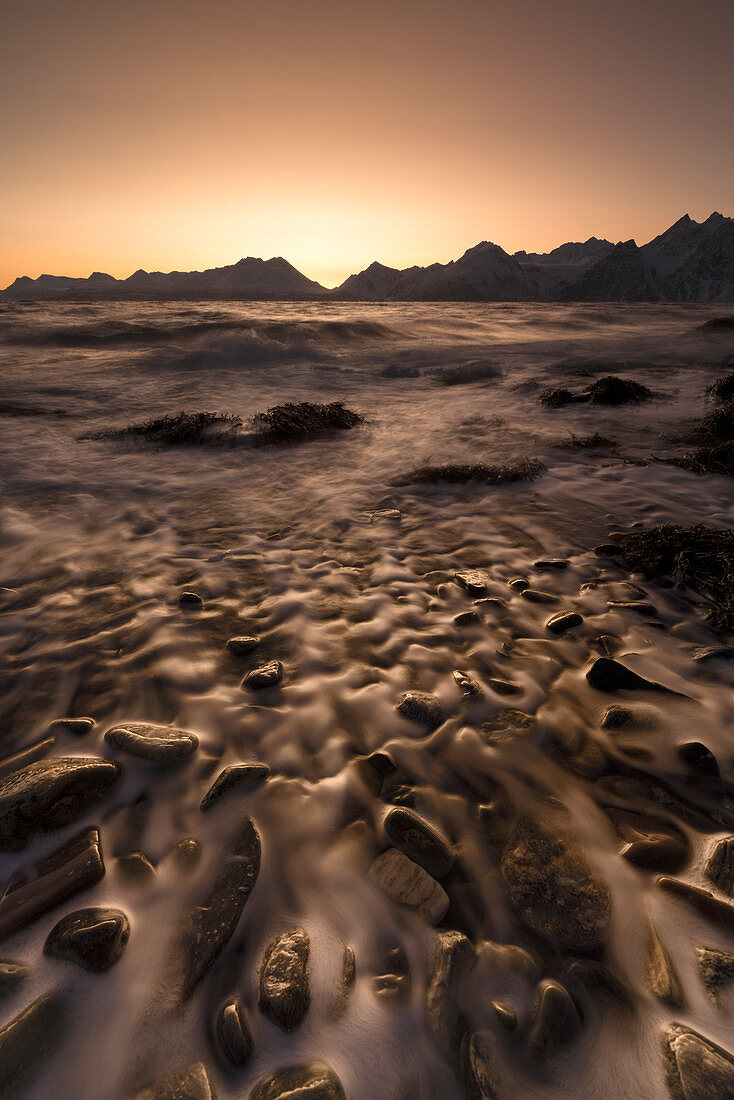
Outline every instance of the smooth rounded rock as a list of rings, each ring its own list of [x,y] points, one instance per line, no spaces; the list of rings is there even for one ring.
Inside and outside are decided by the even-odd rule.
[[[253,1041],[247,1012],[239,1000],[236,998],[220,1006],[215,1025],[215,1031],[218,1048],[224,1059],[229,1065],[237,1067],[245,1065],[250,1059],[253,1049]]]
[[[105,741],[119,751],[160,764],[172,764],[186,759],[196,751],[199,741],[196,735],[188,731],[172,727],[140,722],[128,722],[110,728],[105,735]]]
[[[677,756],[691,774],[704,777],[717,778],[721,775],[715,756],[705,745],[697,741],[681,744],[676,751]]]
[[[581,1020],[575,1004],[567,990],[557,981],[546,979],[539,984],[537,994],[536,1013],[528,1042],[531,1053],[538,1058],[547,1057],[559,1046],[573,1041],[581,1030]]]
[[[96,724],[94,719],[87,717],[72,718],[68,717],[54,720],[48,725],[48,732],[53,735],[60,733],[68,733],[77,736],[83,736],[90,732]]]
[[[294,1031],[307,1015],[311,999],[308,972],[310,941],[306,932],[300,928],[280,935],[267,949],[260,974],[259,1001],[260,1011],[286,1032]]]
[[[384,822],[385,833],[394,846],[398,848],[435,878],[445,877],[454,865],[454,858],[447,843],[436,830],[411,810],[403,807],[397,807],[388,812]]]
[[[200,805],[201,811],[207,811],[225,795],[234,792],[240,795],[249,793],[264,783],[270,775],[270,770],[267,765],[259,763],[248,763],[239,765],[232,765],[224,769],[217,777],[203,798]]]
[[[561,635],[567,631],[579,626],[583,623],[583,616],[579,613],[573,610],[557,612],[546,621],[546,629],[556,635]]]
[[[242,683],[242,687],[258,691],[273,687],[280,683],[283,677],[283,664],[279,661],[272,661],[253,670],[246,675]]]
[[[94,972],[104,972],[119,960],[129,939],[130,925],[126,915],[120,910],[99,907],[81,909],[66,915],[52,929],[44,943],[44,954],[72,961],[87,970]]]
[[[249,1093],[248,1100],[346,1100],[346,1096],[339,1078],[331,1068],[321,1062],[311,1062],[306,1064],[284,1067],[258,1081]]]
[[[203,606],[203,602],[202,599],[198,593],[191,591],[183,591],[179,597],[179,604],[181,607],[192,608],[199,608]]]
[[[445,914],[449,905],[449,898],[439,883],[426,872],[423,868],[397,849],[392,848],[378,856],[371,866],[369,875],[393,900],[415,910],[431,924],[437,924]]]
[[[234,654],[241,655],[249,653],[258,648],[261,643],[261,639],[257,636],[249,636],[244,635],[240,636],[234,636],[228,639],[227,646]]]

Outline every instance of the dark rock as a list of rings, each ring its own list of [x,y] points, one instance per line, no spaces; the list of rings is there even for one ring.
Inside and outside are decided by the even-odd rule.
[[[560,976],[564,985],[572,994],[577,1004],[587,1001],[590,1007],[598,1005],[601,998],[612,1001],[618,1009],[632,1010],[632,1001],[630,995],[620,981],[601,963],[592,959],[574,959],[563,968]]]
[[[509,587],[516,591],[521,592],[530,587],[529,581],[525,578],[521,577],[516,577],[511,579],[507,582]]]
[[[726,646],[711,646],[697,650],[692,656],[693,660],[700,663],[706,663],[718,660],[730,661],[734,659],[734,647]]]
[[[44,954],[72,961],[89,971],[104,972],[120,959],[129,938],[130,926],[126,915],[120,910],[104,908],[87,908],[75,911],[63,917],[50,932],[44,944]]]
[[[626,843],[621,853],[628,862],[641,869],[659,872],[681,871],[690,861],[691,847],[687,836],[670,822],[661,823],[652,815],[648,820],[643,816],[621,811],[618,813],[610,812],[610,816],[617,826],[618,831]]]
[[[101,853],[98,829],[92,828],[81,832],[46,857],[15,872],[7,882],[0,901],[0,939],[4,939],[83,890],[101,880],[105,872]]]
[[[4,961],[0,961],[0,999],[8,996],[15,992],[26,978],[29,971],[28,967]]]
[[[274,686],[280,683],[283,677],[283,664],[279,661],[272,661],[253,670],[246,675],[241,686],[255,690],[263,690]]]
[[[449,1056],[458,1046],[461,1038],[460,1021],[461,1015],[462,983],[469,973],[474,959],[474,950],[469,940],[458,931],[446,931],[438,934],[432,960],[431,972],[426,995],[426,1012],[429,1028],[440,1050]]]
[[[696,1032],[674,1022],[663,1032],[663,1045],[667,1083],[672,1100],[731,1100],[734,1095],[734,1058],[726,1051]]]
[[[241,795],[249,793],[264,783],[270,775],[270,770],[267,765],[258,763],[250,763],[239,765],[233,765],[224,769],[215,780],[201,801],[200,807],[203,812],[210,809],[221,797],[229,792],[234,791]]]
[[[49,725],[48,730],[49,734],[55,735],[59,733],[68,733],[78,736],[82,736],[90,732],[96,724],[93,718],[87,717],[81,717],[79,718],[63,718],[52,721]]]
[[[467,570],[455,572],[455,580],[459,585],[472,595],[483,596],[487,594],[491,583],[491,576],[484,570]]]
[[[601,557],[611,557],[620,556],[622,552],[619,546],[615,543],[608,542],[596,545],[593,551],[596,556]]]
[[[601,945],[606,937],[610,915],[610,898],[606,887],[591,870],[574,844],[562,835],[551,837],[533,822],[524,819],[517,827],[502,856],[501,872],[511,898],[525,922],[540,933],[551,937],[572,950],[588,950]]]
[[[531,1053],[538,1058],[548,1057],[559,1046],[573,1041],[581,1030],[581,1020],[574,1001],[566,989],[560,983],[547,978],[538,985],[535,1016],[528,1042]]]
[[[560,635],[571,629],[581,625],[583,622],[583,616],[579,613],[575,611],[563,611],[555,614],[548,619],[545,625],[547,630],[556,635]]]
[[[201,844],[194,838],[183,838],[178,842],[173,850],[172,856],[175,862],[181,870],[191,870],[199,864],[202,853]]]
[[[94,757],[59,757],[32,763],[0,780],[0,851],[19,851],[37,832],[47,832],[75,822],[91,805],[100,800],[108,789],[118,778],[121,772],[119,763]]]
[[[554,558],[550,559],[539,559],[532,564],[536,570],[541,572],[548,571],[562,571],[568,568],[569,563],[567,559]]]
[[[426,727],[430,730],[437,728],[446,720],[440,701],[437,696],[429,693],[414,691],[409,691],[404,693],[399,697],[396,708],[403,717]]]
[[[344,949],[341,974],[336,993],[330,1007],[330,1019],[336,1019],[341,1015],[346,1007],[348,998],[354,986],[356,978],[356,961],[354,949],[350,945],[346,945]]]
[[[27,1095],[26,1090],[31,1078],[39,1071],[61,1043],[64,1037],[66,1018],[63,1002],[57,994],[48,994],[37,999],[7,1024],[0,1032],[0,1095],[6,1100],[22,1095]]]
[[[203,606],[202,598],[196,593],[191,591],[183,591],[179,597],[179,605],[182,607],[195,608],[199,608]]]
[[[723,837],[718,841],[706,865],[705,870],[706,877],[723,893],[730,897],[734,897],[734,836]]]
[[[609,693],[615,693],[619,691],[636,691],[657,692],[672,695],[680,694],[660,684],[648,680],[638,675],[616,660],[604,657],[599,657],[587,672],[587,679],[591,686],[597,690]]]
[[[553,604],[558,602],[558,597],[550,593],[528,587],[521,591],[521,596],[529,602],[537,604]]]
[[[216,1100],[205,1065],[199,1061],[182,1073],[165,1079],[135,1093],[131,1100]]]
[[[116,863],[118,873],[128,881],[140,884],[149,883],[156,877],[156,869],[146,855],[142,852],[130,852],[118,857]]]
[[[614,635],[610,635],[606,634],[597,636],[592,643],[594,648],[605,657],[610,657],[619,650],[621,643],[621,639]]]
[[[370,877],[396,902],[414,909],[431,924],[436,924],[444,917],[449,905],[449,899],[443,888],[423,868],[397,849],[393,848],[379,855],[370,868]]]
[[[605,710],[600,723],[602,728],[610,730],[621,730],[634,728],[637,724],[636,716],[630,709],[617,705],[611,705]]]
[[[460,691],[463,698],[476,697],[481,697],[483,693],[481,688],[477,681],[461,670],[455,670],[451,673]]]
[[[218,1049],[227,1064],[237,1067],[245,1065],[250,1059],[253,1049],[253,1042],[248,1014],[237,997],[221,1006],[217,1014],[215,1026],[215,1032]]]
[[[516,1011],[512,1005],[507,1001],[493,1000],[491,1006],[498,1020],[506,1030],[513,1031],[517,1028],[518,1020]]]
[[[261,639],[257,636],[235,636],[228,639],[227,644],[230,651],[238,655],[243,655],[251,652],[261,644]]]
[[[380,792],[384,781],[396,770],[395,762],[389,753],[378,751],[367,756],[358,759],[356,765],[360,775],[365,784],[376,794]]]
[[[461,1070],[466,1100],[502,1100],[503,1095],[497,1069],[498,1059],[496,1037],[489,1031],[465,1032],[461,1043],[460,1056]]]
[[[703,984],[715,1003],[719,1002],[720,994],[734,982],[734,954],[711,948],[698,947],[696,951],[697,959]]]
[[[460,627],[481,624],[482,620],[478,613],[471,610],[467,610],[456,615],[453,620],[455,624]]]
[[[652,923],[649,927],[646,945],[647,955],[648,981],[653,994],[660,1000],[673,1007],[681,1007],[683,1003],[683,995],[680,982],[668,952],[662,943]]]
[[[679,746],[676,751],[677,757],[686,767],[692,773],[699,776],[716,778],[720,776],[719,766],[713,753],[702,743],[693,741]]]
[[[505,601],[497,597],[483,597],[474,601],[475,605],[476,606],[481,609],[498,609],[506,607]]]
[[[490,677],[487,682],[493,691],[497,694],[504,697],[521,695],[523,692],[523,686],[513,681],[498,677]]]
[[[266,951],[260,975],[259,1006],[263,1013],[286,1032],[291,1032],[301,1024],[308,1012],[311,999],[308,972],[310,949],[309,937],[303,929],[296,929],[282,935],[270,945]]]
[[[346,1100],[345,1092],[337,1075],[325,1064],[318,1062],[311,1062],[306,1064],[282,1068],[257,1082],[249,1094],[248,1100]]]
[[[388,812],[384,822],[385,833],[392,844],[435,878],[441,878],[448,874],[454,864],[454,858],[446,841],[426,822],[410,809],[396,807]]]
[[[627,610],[639,613],[639,614],[653,617],[657,615],[657,611],[654,605],[647,602],[637,601],[622,601],[610,600],[607,607],[611,610]]]
[[[194,907],[186,917],[173,962],[182,971],[181,996],[184,1001],[189,999],[204,976],[211,968],[236,929],[245,904],[255,884],[260,868],[261,848],[259,835],[251,819],[246,818],[232,842],[231,847],[215,882],[202,905]]]
[[[710,892],[668,876],[660,876],[657,880],[657,884],[667,892],[686,901],[689,905],[708,919],[723,927],[734,930],[734,907],[718,899]]]
[[[122,752],[161,764],[175,763],[187,758],[195,752],[198,746],[198,737],[191,732],[172,727],[147,723],[131,722],[112,727],[105,733],[105,741]]]
[[[27,766],[48,756],[57,743],[54,735],[33,744],[5,758],[0,761],[0,779],[22,770]]]

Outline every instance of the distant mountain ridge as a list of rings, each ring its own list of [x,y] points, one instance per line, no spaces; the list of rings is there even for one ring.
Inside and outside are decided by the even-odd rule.
[[[591,236],[586,242],[568,242],[544,254],[519,251],[512,256],[495,243],[484,241],[471,248],[455,261],[398,269],[375,262],[331,290],[308,278],[280,256],[267,260],[249,257],[224,267],[191,272],[137,272],[123,280],[96,271],[88,279],[43,275],[36,279],[21,276],[0,294],[0,300],[77,299],[249,299],[375,301],[671,301],[734,302],[734,220],[714,211],[704,222],[696,222],[686,215],[642,247],[632,240],[617,243]]]

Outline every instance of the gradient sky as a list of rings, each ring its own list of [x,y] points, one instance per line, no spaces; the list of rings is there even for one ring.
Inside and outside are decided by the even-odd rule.
[[[201,0],[4,0],[0,38],[0,286],[21,274],[88,275],[94,268],[124,277],[137,268],[186,270],[230,263],[245,255],[283,255],[310,277],[331,286],[375,259],[396,266],[450,260],[484,238],[511,250],[544,250],[592,235],[645,242],[687,211],[699,221],[715,209],[734,215],[734,0],[450,0],[338,0],[270,0],[260,3]]]

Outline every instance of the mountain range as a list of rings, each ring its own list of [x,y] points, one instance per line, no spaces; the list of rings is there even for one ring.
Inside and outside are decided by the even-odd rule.
[[[505,252],[499,245],[484,241],[467,250],[458,260],[397,270],[375,262],[364,270],[347,278],[339,287],[330,290],[307,278],[282,257],[265,260],[249,257],[231,265],[202,271],[161,273],[139,270],[124,280],[97,271],[86,279],[47,275],[17,278],[0,296],[5,301],[49,299],[245,299],[407,301],[671,301],[734,302],[734,220],[715,212],[700,224],[685,215],[664,232],[640,247],[632,240],[617,243],[593,237],[584,242],[568,242],[547,253]]]

